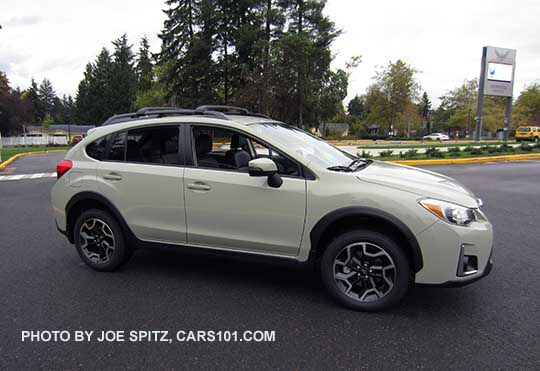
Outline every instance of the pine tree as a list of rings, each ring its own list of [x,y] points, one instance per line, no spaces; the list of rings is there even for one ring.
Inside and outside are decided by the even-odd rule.
[[[113,41],[114,49],[112,57],[111,73],[108,86],[109,87],[108,96],[110,101],[108,106],[110,114],[115,114],[128,112],[132,110],[134,100],[136,95],[137,87],[137,78],[134,66],[134,55],[132,49],[132,45],[128,45],[127,35],[125,34]]]
[[[167,17],[164,23],[164,28],[159,36],[162,40],[162,47],[159,56],[159,63],[164,70],[162,84],[166,87],[167,95],[177,106],[191,107],[213,101],[213,65],[212,60],[214,29],[214,0],[167,0],[166,5],[170,7],[164,11]]]
[[[148,91],[152,89],[152,85],[155,79],[151,57],[149,49],[149,44],[148,40],[145,35],[141,40],[139,49],[137,54],[135,71],[136,70],[138,85],[138,91],[141,92]]]
[[[30,87],[26,91],[26,96],[30,102],[32,107],[32,119],[33,123],[37,123],[41,122],[45,114],[43,111],[39,97],[39,87],[34,79],[32,77]]]
[[[428,135],[431,131],[430,118],[431,114],[432,104],[428,97],[427,92],[424,91],[421,100],[419,104],[419,114],[422,118],[424,131]]]
[[[52,117],[55,107],[55,102],[57,98],[52,85],[50,81],[45,78],[40,85],[38,94],[39,100],[38,99],[40,109],[43,114],[43,118],[41,122],[44,120],[46,115],[49,115],[49,117]]]
[[[313,124],[321,119],[315,112],[317,97],[331,80],[337,78],[330,73],[330,64],[332,60],[330,45],[341,32],[335,28],[334,23],[322,13],[327,1],[307,0],[279,0],[279,5],[286,16],[288,26],[283,35],[274,44],[273,62],[274,66],[274,83],[277,89],[277,100],[281,106],[286,104],[287,108],[280,111],[280,118],[303,127],[305,119]],[[330,117],[336,113],[339,107],[335,107]]]

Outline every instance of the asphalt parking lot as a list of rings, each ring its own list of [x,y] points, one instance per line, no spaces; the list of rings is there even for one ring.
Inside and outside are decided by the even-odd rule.
[[[55,178],[26,179],[0,182],[0,370],[43,369],[281,369],[285,370],[348,369],[540,369],[540,161],[428,167],[460,180],[484,200],[486,213],[495,226],[494,268],[490,276],[470,286],[456,289],[413,288],[401,306],[388,312],[371,314],[354,312],[337,306],[325,294],[311,266],[157,250],[139,250],[121,272],[97,274],[82,263],[71,245],[55,229],[49,194]],[[276,342],[258,343],[221,342],[205,343],[30,343],[21,341],[21,330],[68,330],[276,330]],[[50,172],[63,154],[28,156],[14,162],[12,173]]]

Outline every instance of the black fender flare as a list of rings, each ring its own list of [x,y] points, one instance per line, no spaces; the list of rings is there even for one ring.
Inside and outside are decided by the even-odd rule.
[[[372,218],[382,220],[396,228],[404,237],[410,248],[410,250],[414,272],[418,272],[423,266],[423,259],[420,247],[416,238],[407,225],[396,217],[384,211],[375,208],[360,206],[352,206],[338,209],[327,214],[323,217],[315,224],[310,233],[311,250],[311,254],[315,253],[319,247],[319,244],[325,231],[335,222],[341,219],[351,217]]]
[[[66,229],[65,233],[68,239],[72,243],[74,243],[73,229],[75,222],[74,218],[70,217],[70,215],[74,208],[82,202],[92,201],[104,205],[111,212],[122,228],[125,234],[126,239],[130,242],[136,242],[138,240],[130,228],[122,215],[115,205],[106,197],[98,193],[90,191],[85,191],[76,194],[69,200],[65,207],[66,217]]]

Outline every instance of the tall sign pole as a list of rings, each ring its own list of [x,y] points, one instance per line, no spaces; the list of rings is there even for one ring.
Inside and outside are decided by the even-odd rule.
[[[480,74],[478,88],[477,113],[475,118],[476,126],[474,136],[474,141],[480,141],[481,137],[482,123],[483,110],[484,94],[484,90],[486,70],[486,59],[487,47],[483,47]]]
[[[481,70],[479,82],[476,127],[474,138],[477,142],[481,139],[483,107],[484,96],[489,95],[506,97],[505,119],[503,133],[503,139],[507,142],[510,128],[514,79],[515,75],[516,50],[489,46],[483,47]]]

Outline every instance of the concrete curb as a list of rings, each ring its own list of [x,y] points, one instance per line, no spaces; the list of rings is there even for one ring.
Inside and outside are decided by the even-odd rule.
[[[513,155],[495,156],[481,157],[467,158],[445,159],[423,160],[406,160],[388,161],[390,162],[400,164],[413,166],[426,165],[438,165],[461,164],[483,163],[492,162],[497,162],[516,161],[525,160],[540,159],[540,154],[522,154],[518,155]]]
[[[0,164],[0,171],[3,170],[12,163],[19,158],[29,155],[38,154],[42,154],[56,152],[66,152],[66,150],[50,150],[46,151],[42,151],[26,152],[16,154],[11,157],[5,161],[1,163]]]

